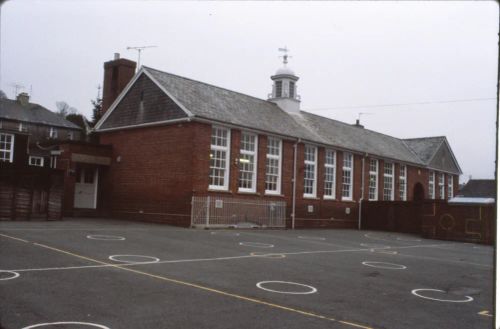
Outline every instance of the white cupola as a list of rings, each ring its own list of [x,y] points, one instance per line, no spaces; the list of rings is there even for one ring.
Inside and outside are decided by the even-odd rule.
[[[284,52],[283,59],[283,67],[278,69],[275,74],[271,78],[273,81],[272,93],[268,95],[268,100],[275,103],[285,111],[293,113],[298,113],[300,110],[300,98],[297,92],[297,87],[296,83],[299,79],[291,69],[287,67],[288,59],[288,49],[286,48],[279,48],[279,50]]]

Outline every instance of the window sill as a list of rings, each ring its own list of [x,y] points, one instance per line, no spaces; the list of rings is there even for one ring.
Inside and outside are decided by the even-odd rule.
[[[217,189],[210,188],[209,187],[208,192],[214,192],[223,193],[232,194],[232,191],[231,190],[227,190]]]
[[[303,196],[303,199],[312,200],[321,200],[320,198],[312,196]]]
[[[282,194],[266,193],[265,192],[264,196],[271,197],[284,197],[286,196]]]
[[[236,193],[240,194],[251,195],[255,195],[260,196],[261,194],[254,191],[240,191],[240,190]]]

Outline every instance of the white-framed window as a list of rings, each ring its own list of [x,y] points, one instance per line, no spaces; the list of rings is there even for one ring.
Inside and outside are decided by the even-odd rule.
[[[435,199],[435,173],[432,171],[430,171],[429,174],[429,199]]]
[[[54,138],[54,139],[58,137],[58,132],[56,128],[52,127],[50,127],[49,132],[49,138]]]
[[[400,164],[399,177],[399,196],[400,200],[405,201],[407,200],[407,169],[406,165]]]
[[[445,175],[444,173],[440,173],[439,175],[438,173],[438,181],[439,195],[440,199],[444,200],[445,198]]]
[[[291,81],[289,83],[289,97],[291,98],[295,98],[295,82]]]
[[[317,183],[317,147],[309,145],[305,145],[304,160],[304,192],[303,197],[316,197]]]
[[[13,162],[14,146],[14,142],[15,136],[12,134],[0,133],[0,161],[11,162]]]
[[[37,166],[42,167],[44,166],[44,159],[43,157],[35,156],[29,156],[29,165],[33,166]]]
[[[229,173],[230,151],[230,129],[219,127],[212,127],[210,161],[210,177],[209,189],[222,190],[228,190],[229,184]]]
[[[336,151],[327,149],[325,153],[325,166],[324,189],[324,199],[335,199],[336,195]]]
[[[453,197],[453,186],[454,188],[453,181],[453,175],[448,175],[448,199],[454,198]]]
[[[342,181],[342,200],[353,200],[353,171],[354,167],[353,160],[353,154],[344,152],[343,155]]]
[[[57,165],[57,155],[52,155],[50,156],[50,160],[49,167],[55,169],[56,169]]]
[[[258,142],[257,135],[245,132],[241,134],[240,148],[239,169],[239,191],[246,192],[256,192],[257,163],[257,158]]]
[[[374,201],[378,200],[378,168],[379,164],[378,160],[374,159],[370,159],[369,166],[369,191],[368,196],[369,200]]]
[[[384,163],[384,183],[383,196],[383,200],[388,200],[390,201],[394,200],[394,164],[392,163]]]
[[[266,194],[281,194],[281,176],[282,140],[277,138],[272,137],[268,137],[267,140],[266,168],[265,191]]]
[[[276,97],[282,97],[283,86],[283,82],[281,81],[276,81],[275,85],[276,91]]]

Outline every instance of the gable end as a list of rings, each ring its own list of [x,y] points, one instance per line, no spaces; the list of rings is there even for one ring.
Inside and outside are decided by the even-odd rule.
[[[122,127],[128,127],[166,121],[182,119],[189,117],[186,113],[178,104],[159,88],[157,84],[153,81],[145,74],[141,74],[124,94],[119,101],[113,108],[111,113],[107,116],[99,126],[98,130],[114,129]]]

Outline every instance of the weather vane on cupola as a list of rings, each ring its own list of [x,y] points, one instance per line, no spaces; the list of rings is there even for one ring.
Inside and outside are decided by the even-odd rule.
[[[283,62],[285,66],[288,62],[288,57],[293,57],[288,55],[289,50],[286,46],[283,48],[278,48],[278,51],[285,53],[284,54],[283,56],[279,56],[281,59],[281,57],[283,58]]]

